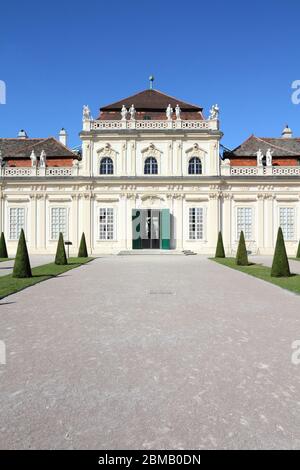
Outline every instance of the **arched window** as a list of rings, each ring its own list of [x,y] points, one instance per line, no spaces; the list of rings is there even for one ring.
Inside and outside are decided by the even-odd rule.
[[[112,159],[108,157],[105,157],[101,159],[100,164],[100,174],[103,175],[112,175],[113,173],[113,163]]]
[[[202,174],[202,167],[201,160],[197,157],[193,157],[189,160],[188,173],[189,174]]]
[[[153,157],[147,157],[144,164],[144,174],[158,174],[158,167],[157,160]]]

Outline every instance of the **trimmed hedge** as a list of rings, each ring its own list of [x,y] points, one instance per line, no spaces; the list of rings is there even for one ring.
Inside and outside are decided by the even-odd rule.
[[[28,278],[32,277],[32,273],[28,253],[25,237],[24,230],[23,232],[23,228],[20,233],[16,256],[13,270],[12,277],[17,278]]]
[[[224,248],[222,235],[221,230],[218,235],[218,239],[216,248],[215,257],[216,258],[225,258],[225,252]]]
[[[1,233],[0,242],[0,258],[8,258],[8,254],[7,249],[6,242],[4,234],[4,232]]]
[[[87,249],[85,235],[83,231],[80,244],[78,253],[78,257],[80,258],[84,258],[88,257],[88,253]]]
[[[288,259],[285,246],[284,239],[281,227],[279,227],[278,231],[276,244],[271,271],[271,277],[288,277],[291,275],[290,270]]]
[[[66,265],[68,264],[67,259],[64,242],[63,235],[61,232],[59,235],[59,239],[58,241],[56,254],[55,259],[55,264],[58,265]]]
[[[236,264],[242,266],[248,266],[249,264],[248,260],[248,256],[246,247],[244,235],[243,231],[241,231],[240,236],[237,253],[236,256]]]

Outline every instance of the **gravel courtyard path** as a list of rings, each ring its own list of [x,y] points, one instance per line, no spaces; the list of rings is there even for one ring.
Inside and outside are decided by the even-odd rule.
[[[300,297],[252,277],[225,267],[199,256],[118,256],[99,258],[86,265],[2,300],[0,304],[0,340],[6,341],[7,365],[0,365],[0,448],[102,449],[259,448],[300,448],[300,367],[292,364],[292,342],[300,337]]]

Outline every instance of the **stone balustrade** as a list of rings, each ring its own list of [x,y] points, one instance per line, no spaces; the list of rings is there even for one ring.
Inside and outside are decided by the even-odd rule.
[[[48,177],[61,176],[76,176],[79,174],[79,170],[77,166],[71,167],[48,167],[44,168],[36,167],[11,167],[5,166],[0,169],[0,177],[35,177],[44,176]]]
[[[215,120],[97,120],[85,121],[83,130],[87,131],[92,130],[164,130],[219,130],[219,122],[216,118]]]
[[[228,164],[221,164],[221,175],[224,176],[269,176],[267,175],[274,176],[300,176],[300,166],[239,166],[231,166]]]

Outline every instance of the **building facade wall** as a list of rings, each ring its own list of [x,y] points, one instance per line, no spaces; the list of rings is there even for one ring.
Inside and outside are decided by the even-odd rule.
[[[104,180],[99,178],[72,178],[72,182],[68,179],[60,178],[50,182],[46,180],[42,184],[38,181],[2,181],[1,189],[0,230],[5,232],[9,253],[15,253],[18,240],[11,237],[11,209],[20,208],[24,210],[24,228],[30,253],[55,253],[57,242],[52,236],[53,226],[52,209],[63,208],[66,215],[66,231],[65,238],[73,242],[70,252],[76,254],[82,232],[85,232],[89,250],[92,254],[113,253],[132,249],[132,209],[169,209],[172,217],[171,248],[177,250],[189,249],[198,253],[213,254],[215,249],[218,231],[222,230],[225,249],[228,255],[236,253],[239,235],[239,214],[250,216],[251,235],[246,237],[247,248],[254,254],[273,254],[278,228],[287,216],[291,225],[286,242],[288,254],[295,254],[300,234],[300,184],[296,179],[283,182],[257,181],[236,181],[236,177],[226,179],[217,177],[213,179],[199,177],[187,182],[183,179],[175,183],[167,179],[152,181],[142,178],[138,180]],[[203,234],[200,240],[189,240],[189,208],[201,208],[203,215]],[[99,236],[99,215],[101,209],[113,208],[113,240],[101,240]]]

